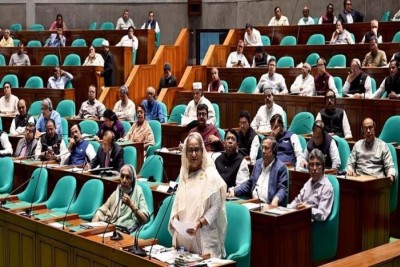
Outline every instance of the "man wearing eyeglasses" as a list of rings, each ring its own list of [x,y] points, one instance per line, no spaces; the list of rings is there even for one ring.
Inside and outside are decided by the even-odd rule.
[[[346,169],[348,176],[368,175],[380,178],[389,177],[393,183],[395,176],[395,172],[393,160],[389,148],[385,142],[375,136],[376,124],[371,118],[365,118],[362,124],[362,132],[364,139],[359,140],[354,146],[348,161]]]
[[[10,135],[15,135],[24,134],[25,132],[25,128],[28,122],[35,124],[34,123],[34,119],[31,115],[27,114],[26,105],[26,103],[24,99],[20,99],[18,102],[18,112],[19,112],[13,120],[10,127]]]
[[[371,39],[372,35],[373,36],[377,39],[378,43],[382,43],[382,36],[378,31],[378,21],[374,19],[375,20],[371,20],[370,25],[371,28],[369,32],[365,33],[365,34],[361,42],[362,43],[369,43]]]
[[[336,107],[336,95],[333,90],[329,89],[325,95],[325,99],[326,107],[319,112],[316,117],[316,121],[318,120],[322,120],[325,126],[325,131],[330,135],[336,135],[343,138],[348,139],[352,139],[352,134],[347,115],[345,110]]]
[[[271,19],[268,25],[269,26],[289,26],[289,22],[287,17],[282,15],[280,7],[278,7],[278,6],[274,8],[274,12],[275,14]]]
[[[339,20],[343,23],[347,23],[350,24],[356,22],[363,22],[364,18],[364,15],[358,11],[353,9],[352,8],[352,4],[351,0],[344,0],[343,4],[344,6],[344,10],[339,14],[338,19]]]
[[[325,167],[325,159],[323,153],[317,149],[313,149],[309,156],[309,163],[308,167],[311,178],[306,182],[298,195],[288,206],[290,208],[303,209],[311,206],[311,215],[312,221],[325,221],[329,216],[332,209],[334,198],[333,187],[326,175],[324,175]]]
[[[36,138],[38,138],[43,134],[46,132],[46,125],[48,120],[50,119],[54,120],[57,133],[61,136],[62,136],[62,130],[61,117],[59,113],[55,110],[53,110],[53,107],[52,102],[50,98],[46,98],[42,101],[41,105],[41,109],[42,113],[36,123]]]
[[[26,126],[25,128],[24,126],[25,134],[24,138],[21,138],[18,143],[14,153],[14,157],[22,159],[22,158],[29,157],[34,155],[37,144],[37,139],[33,138],[35,137],[36,129],[35,124],[32,122],[28,122]]]

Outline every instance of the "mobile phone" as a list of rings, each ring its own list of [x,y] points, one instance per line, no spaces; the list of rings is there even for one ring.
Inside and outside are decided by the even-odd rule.
[[[241,60],[238,60],[238,65],[241,65]]]

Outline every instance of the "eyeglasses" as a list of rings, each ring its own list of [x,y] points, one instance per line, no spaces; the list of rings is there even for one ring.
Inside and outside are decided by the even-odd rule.
[[[198,154],[203,151],[202,150],[200,147],[196,147],[194,148],[188,148],[187,150],[187,154],[192,154],[194,152],[196,154]]]
[[[371,125],[369,126],[364,126],[362,127],[364,131],[370,130],[370,131],[375,128],[373,127],[375,126]]]
[[[199,112],[198,111],[197,116],[204,117],[205,117],[209,114],[206,112]]]
[[[309,163],[309,168],[318,168],[322,167],[322,164],[320,162],[316,162],[314,163]]]
[[[46,107],[41,107],[42,112],[44,110],[48,110],[50,108]]]
[[[243,48],[243,45],[238,45],[239,48]]]

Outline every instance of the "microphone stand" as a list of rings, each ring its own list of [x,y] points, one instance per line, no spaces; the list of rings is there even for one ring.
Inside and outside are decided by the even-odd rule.
[[[112,218],[119,207],[123,194],[123,193],[120,186],[119,185],[120,193],[119,191],[120,197],[118,201],[117,205],[110,217],[108,221],[105,229],[102,235],[102,242],[104,245],[105,234],[107,230],[109,225],[110,225],[111,221]],[[115,238],[111,240],[120,240],[122,239],[122,235],[116,232],[116,230],[114,230],[112,238]]]
[[[38,181],[36,183],[34,191],[31,202],[31,206],[25,210],[24,216],[31,217],[32,215],[32,209],[34,201],[35,195],[37,190],[38,184],[40,180],[41,174],[43,167],[44,161],[43,161],[40,168],[38,177]]]
[[[0,208],[2,208],[7,202],[7,198],[11,195],[15,193],[17,191],[23,186],[25,185],[30,181],[34,179],[34,176],[30,176],[32,177],[30,178],[29,179],[25,181],[15,189],[8,194],[4,197],[0,199]]]

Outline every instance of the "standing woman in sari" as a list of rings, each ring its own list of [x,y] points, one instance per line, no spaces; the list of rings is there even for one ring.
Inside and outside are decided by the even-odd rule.
[[[202,255],[203,254],[209,254],[213,257],[221,258],[225,257],[225,248],[224,244],[226,231],[227,222],[225,206],[226,184],[219,174],[212,160],[206,151],[202,137],[199,133],[195,132],[189,134],[184,143],[182,152],[180,176],[180,181],[171,213],[169,230],[173,238],[173,245],[176,247],[184,247],[185,250]],[[174,230],[173,224],[175,220],[185,223],[193,224],[192,228],[187,229],[187,233],[192,237],[188,238]]]

